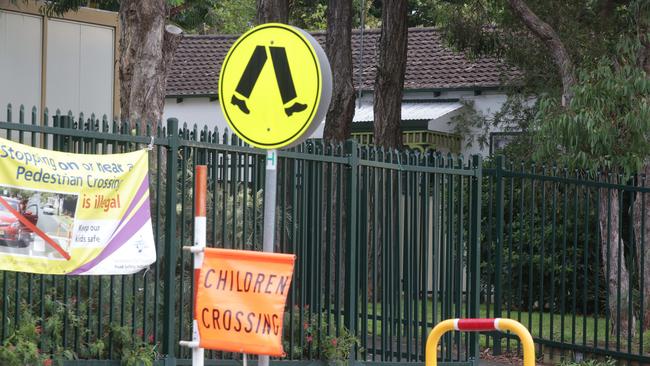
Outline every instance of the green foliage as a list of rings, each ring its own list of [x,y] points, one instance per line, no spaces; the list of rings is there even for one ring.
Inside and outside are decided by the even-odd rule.
[[[496,232],[496,187],[488,178],[483,181],[483,191],[487,194],[483,200],[481,230],[481,275],[484,291],[489,294],[493,289],[486,287],[495,283],[494,276],[501,276],[502,286],[502,303],[508,303],[513,309],[572,312],[575,301],[579,303],[577,311],[588,314],[605,309],[605,292],[596,293],[596,283],[606,283],[602,269],[593,265],[600,262],[598,244],[597,196],[594,191],[571,185],[546,182],[536,179],[533,184],[531,179],[504,179],[503,210],[503,240],[501,252],[497,250]],[[522,173],[538,174],[542,176],[570,176],[569,170],[563,169],[526,166],[522,165],[507,165],[506,170]],[[501,255],[502,268],[496,268],[496,255]],[[488,160],[485,164],[487,168],[493,168],[492,162]]]
[[[290,4],[289,22],[294,25],[307,30],[314,31],[320,30],[323,31],[327,29],[327,12],[328,0],[292,0]],[[352,0],[352,28],[357,29],[361,27],[361,15],[362,5],[364,5],[363,11],[364,15],[363,23],[365,28],[377,28],[380,26],[381,12],[377,17],[377,13],[372,0]],[[430,0],[421,0],[424,1],[432,1]]]
[[[256,5],[255,0],[232,0],[228,1],[208,0],[187,0],[177,7],[178,11],[172,11],[170,15],[170,20],[177,24],[188,33],[207,34],[239,34],[244,32],[251,28],[254,24],[256,12]]]
[[[454,46],[475,57],[486,55],[502,58],[512,65],[516,65],[522,72],[522,80],[516,86],[537,93],[543,93],[558,96],[561,84],[557,70],[548,50],[528,29],[504,1],[483,0],[439,1],[438,10],[438,22],[448,41]],[[638,22],[632,19],[643,11],[639,6],[644,1],[638,0],[615,2],[610,10],[607,1],[579,0],[574,1],[554,0],[527,0],[526,3],[538,17],[549,24],[556,32],[568,51],[575,65],[582,68],[592,68],[598,58],[608,55],[616,55],[619,36],[636,34]]]
[[[290,23],[301,28],[312,31],[315,30],[325,30],[327,27],[327,1],[309,0],[303,0],[301,1],[292,1],[290,9]]]
[[[28,312],[23,315],[18,328],[14,333],[7,337],[0,348],[0,364],[8,366],[28,366],[43,365],[47,357],[39,352],[38,346],[39,332],[34,317]]]
[[[306,305],[302,310],[296,305],[292,312],[285,312],[283,327],[283,345],[288,357],[295,359],[319,359],[341,365],[347,363],[353,346],[360,347],[360,340],[345,327],[341,325],[337,336],[335,328],[335,320],[333,316],[328,317],[326,313],[312,313]],[[293,348],[289,348],[293,340]],[[327,334],[330,329],[332,334]]]
[[[58,345],[61,340],[61,333],[62,315],[73,315],[66,307],[52,301],[48,294],[45,299],[46,307],[52,310],[52,306],[56,308],[52,315],[45,319],[35,317],[29,309],[23,304],[19,326],[5,340],[0,348],[0,364],[4,366],[13,366],[50,365],[61,366],[65,360],[72,360],[78,358],[75,353]],[[75,324],[75,318],[68,319]],[[39,344],[42,344],[43,349],[39,349]],[[46,353],[42,350],[53,350]]]
[[[324,336],[324,340],[321,346],[321,354],[325,360],[336,363],[338,365],[345,365],[349,360],[351,351],[354,346],[359,347],[360,345],[360,340],[352,334],[351,334],[347,328],[342,327],[338,336],[334,335],[328,335]]]
[[[117,324],[112,324],[110,328],[110,332],[113,343],[113,347],[120,356],[121,361],[123,366],[152,366],[157,356],[156,347],[145,342],[134,334],[132,328],[127,326],[120,326]]]
[[[85,327],[87,319],[88,303],[84,302],[78,303],[74,297],[66,302],[55,300],[55,293],[54,289],[44,296],[43,303],[45,316],[42,318],[34,316],[28,304],[21,304],[20,320],[16,329],[4,340],[0,349],[0,365],[7,366],[34,366],[38,365],[55,366],[62,366],[65,360],[90,359],[103,359],[106,355],[106,347],[103,341],[99,339],[87,344],[82,342],[78,354],[68,347],[63,347],[64,323],[68,329],[78,329],[80,338],[85,339],[90,330]],[[142,335],[130,327],[113,324],[101,334],[103,339],[111,339],[113,351],[124,366],[151,366],[157,357],[156,346],[146,343],[142,339]]]
[[[600,170],[630,174],[637,172],[650,152],[648,141],[650,134],[650,106],[648,99],[650,92],[650,80],[643,70],[636,65],[640,43],[622,38],[615,58],[601,57],[594,68],[580,68],[578,84],[573,89],[575,95],[566,109],[560,107],[556,98],[547,97],[540,100],[537,121],[539,132],[536,141],[539,148],[537,158],[548,160],[552,159],[572,167],[579,167],[583,169]]]
[[[607,359],[603,361],[599,360],[587,360],[579,362],[568,361],[564,361],[559,365],[562,366],[614,366],[618,363],[615,360],[608,358]]]
[[[43,4],[40,11],[49,16],[55,15],[59,16],[69,11],[76,11],[81,7],[89,7],[112,11],[119,11],[119,0],[55,0],[51,1],[48,1]]]

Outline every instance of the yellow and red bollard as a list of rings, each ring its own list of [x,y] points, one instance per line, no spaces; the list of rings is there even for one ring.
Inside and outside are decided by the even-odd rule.
[[[483,331],[511,331],[519,337],[522,343],[524,359],[523,362],[524,366],[535,366],[535,351],[532,337],[526,328],[520,323],[512,319],[496,318],[491,319],[449,319],[441,322],[434,327],[427,338],[426,349],[425,366],[437,366],[437,349],[439,341],[443,334],[450,331],[480,332]]]

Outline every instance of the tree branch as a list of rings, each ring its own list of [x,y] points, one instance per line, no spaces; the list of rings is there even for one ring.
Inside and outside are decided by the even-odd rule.
[[[532,33],[547,47],[559,71],[562,82],[562,106],[568,105],[572,97],[571,87],[576,84],[576,79],[574,73],[574,65],[564,45],[557,34],[550,25],[540,19],[527,5],[523,0],[508,0],[509,5],[515,13]]]

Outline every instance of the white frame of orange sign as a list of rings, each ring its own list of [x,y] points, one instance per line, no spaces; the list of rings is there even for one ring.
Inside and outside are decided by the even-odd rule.
[[[193,253],[193,257],[194,277],[197,282],[203,262],[207,236],[206,219],[207,195],[207,165],[196,165],[195,170],[194,203],[195,208],[194,229],[194,245],[191,247],[184,247],[183,250],[188,250]],[[193,308],[192,312],[193,316],[192,325],[192,341],[180,341],[179,345],[192,348],[192,365],[197,366],[204,366],[204,349],[199,346],[200,342],[200,338],[195,310]],[[194,283],[195,287],[194,298],[196,295],[197,283]],[[193,302],[196,303],[196,297]]]

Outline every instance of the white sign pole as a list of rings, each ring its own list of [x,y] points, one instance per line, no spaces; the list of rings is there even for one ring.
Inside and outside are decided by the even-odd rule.
[[[238,39],[229,51],[222,65],[219,81],[219,100],[225,119],[239,137],[252,146],[267,149],[264,200],[263,252],[274,252],[274,242],[276,211],[277,169],[277,149],[298,145],[314,132],[326,116],[332,93],[332,75],[330,66],[325,52],[316,40],[307,32],[298,28],[280,24],[262,24],[251,30]],[[275,66],[276,59],[287,66],[274,69],[276,81],[268,80],[258,84],[258,77],[262,71],[262,67],[250,66],[258,64],[264,65],[267,59],[264,44],[277,42],[274,48],[278,53],[270,55]],[[278,92],[282,98],[282,108],[262,110],[255,108],[251,93],[256,87],[260,96]],[[294,79],[316,84],[318,88],[305,88],[298,84],[297,91]],[[261,355],[258,362],[258,366],[269,366],[269,356]],[[251,55],[250,46],[255,46],[256,51]],[[288,81],[280,86],[279,80]],[[286,54],[293,55],[290,60]],[[303,67],[307,64],[316,66]],[[261,119],[268,123],[260,123]]]
[[[203,261],[207,235],[206,224],[207,188],[207,166],[203,165],[198,165],[195,169],[194,201],[195,207],[194,230],[194,247],[184,247],[183,249],[189,248],[193,255],[193,264],[195,281],[198,281]],[[196,316],[193,310],[192,331],[192,342],[182,341],[179,342],[181,346],[191,347],[192,351],[192,366],[204,366],[204,349],[199,347],[200,338]],[[195,282],[194,296],[198,288],[198,284]]]
[[[204,250],[206,246],[207,232],[207,166],[203,165],[195,167],[195,204],[194,247],[200,250]],[[195,366],[204,366],[204,349],[198,346],[192,349],[192,364]],[[203,263],[204,254],[202,251],[194,254],[194,271],[195,281],[197,281],[200,275],[200,271]],[[194,314],[193,323],[192,341],[199,342],[200,340],[197,321],[197,314]],[[195,282],[195,292],[198,291],[198,284]]]
[[[264,195],[264,214],[263,245],[263,252],[274,252],[274,241],[276,214],[276,201],[277,179],[277,150],[267,150],[266,161],[266,169]],[[260,355],[258,365],[261,366],[269,366],[270,359],[267,355]]]

